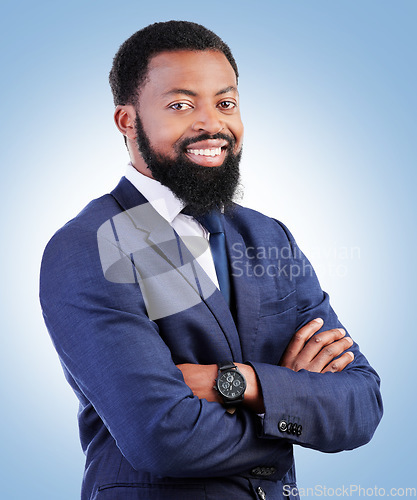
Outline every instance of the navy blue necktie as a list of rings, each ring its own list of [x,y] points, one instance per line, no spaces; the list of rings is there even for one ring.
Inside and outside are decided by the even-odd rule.
[[[217,277],[220,289],[228,305],[230,306],[230,283],[226,250],[224,229],[222,217],[219,212],[213,211],[203,216],[194,217],[207,229],[210,234],[209,239],[210,248],[212,253],[214,263]]]

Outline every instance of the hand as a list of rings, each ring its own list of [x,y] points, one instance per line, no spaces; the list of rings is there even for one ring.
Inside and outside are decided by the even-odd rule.
[[[311,338],[323,325],[323,320],[319,318],[308,323],[294,334],[283,355],[279,364],[294,371],[298,371],[304,369],[313,372],[325,373],[326,372],[341,372],[354,358],[353,352],[348,352],[342,353],[352,346],[353,342],[350,337],[345,337],[346,333],[343,329],[334,329],[322,332]],[[334,359],[341,354],[340,358]]]
[[[204,365],[187,363],[185,364],[180,364],[176,365],[181,371],[185,382],[190,388],[195,396],[196,396],[200,399],[205,399],[208,401],[221,403],[222,401],[218,393],[214,388],[216,378],[218,369],[216,364]]]
[[[223,402],[219,394],[214,388],[215,383],[218,373],[218,367],[214,364],[209,365],[191,364],[187,363],[175,365],[181,370],[185,382],[190,388],[195,396],[201,399],[205,399],[210,402],[217,402],[222,404]],[[251,366],[239,363],[235,363],[245,378],[247,385],[244,397],[243,404],[257,413],[264,413],[264,406],[260,386],[255,372]]]

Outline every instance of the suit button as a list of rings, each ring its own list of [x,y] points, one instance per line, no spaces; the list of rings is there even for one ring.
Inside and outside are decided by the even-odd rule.
[[[297,428],[296,432],[297,436],[300,436],[302,433],[302,425],[298,425]]]
[[[256,491],[257,491],[258,498],[261,500],[266,500],[266,494],[264,490],[260,487],[258,487]]]
[[[288,428],[287,422],[285,420],[281,420],[278,424],[278,429],[282,432],[286,432],[287,430],[287,426]]]
[[[287,433],[290,434],[293,432],[293,426],[296,424],[294,424],[290,422],[291,423],[288,423],[287,429]]]

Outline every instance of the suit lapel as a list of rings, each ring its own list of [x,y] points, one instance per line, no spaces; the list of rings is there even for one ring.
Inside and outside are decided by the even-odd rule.
[[[172,252],[174,246],[176,249],[175,238],[175,231],[167,222],[152,206],[148,201],[124,176],[111,194],[117,201],[126,214],[130,219],[132,224],[140,231],[144,233],[144,241],[175,269],[181,266],[178,252]]]
[[[111,193],[124,211],[129,211],[130,217],[137,229],[148,233],[146,239],[154,249],[176,269],[182,264],[178,261],[178,252],[167,251],[166,243],[166,227],[168,223],[156,211],[147,200],[124,176],[115,189]],[[214,285],[202,268],[194,261],[195,267],[194,271],[200,279],[199,293],[203,287],[211,292],[215,288],[214,293],[200,293],[201,297],[223,332],[229,345],[230,353],[225,353],[225,360],[229,355],[236,362],[242,362],[242,353],[238,333],[230,310],[222,294]],[[189,251],[181,241],[180,253],[185,261],[193,260]],[[195,288],[195,274],[189,276],[181,273],[188,283]],[[175,237],[175,232],[171,227],[173,239]],[[138,206],[137,217],[135,210]]]
[[[183,265],[192,263],[194,259],[192,255],[173,229],[165,219],[159,214],[142,194],[126,179],[122,178],[119,184],[111,194],[118,202],[124,210],[124,214],[130,219],[131,223],[136,229],[142,233],[142,237],[148,248],[153,250],[167,264],[192,287],[195,293],[201,296],[200,289],[191,265],[185,266]],[[213,292],[214,286],[207,293]],[[209,289],[206,285],[205,290]]]
[[[243,362],[242,351],[239,336],[233,317],[222,293],[216,288],[216,290],[209,298],[204,300],[204,301],[224,333],[230,349],[231,359],[236,362]],[[223,359],[228,359],[227,356]]]
[[[141,204],[148,203],[148,200],[134,187],[132,183],[127,180],[126,177],[122,177],[115,189],[111,193],[123,210],[128,210]]]
[[[242,351],[243,360],[249,360],[256,336],[260,310],[260,296],[258,284],[258,280],[252,271],[252,267],[246,254],[246,245],[242,236],[235,228],[227,217],[225,217],[225,228],[227,252],[231,271],[230,275],[232,287],[234,291],[236,314],[236,323]]]

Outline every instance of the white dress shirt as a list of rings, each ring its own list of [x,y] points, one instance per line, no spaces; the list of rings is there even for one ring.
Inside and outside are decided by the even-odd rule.
[[[209,233],[205,228],[192,217],[181,213],[181,211],[185,206],[183,202],[177,198],[169,188],[163,185],[158,181],[142,174],[138,171],[129,163],[126,170],[125,176],[142,194],[149,202],[156,211],[170,224],[180,237],[191,236],[205,237],[208,241]],[[209,245],[206,251],[199,255],[196,260],[217,287],[219,288],[218,282],[213,259]]]

